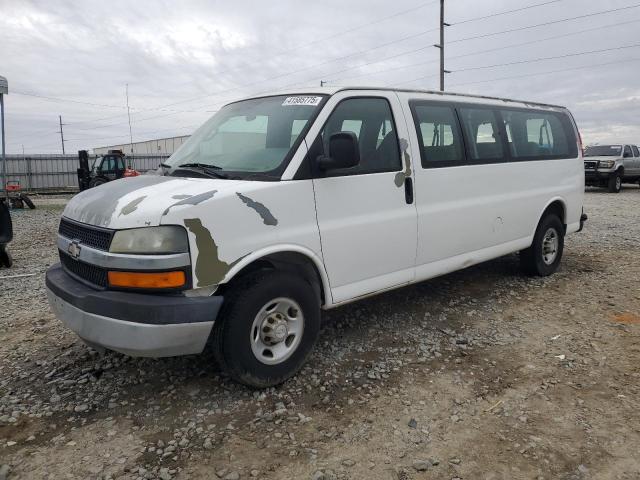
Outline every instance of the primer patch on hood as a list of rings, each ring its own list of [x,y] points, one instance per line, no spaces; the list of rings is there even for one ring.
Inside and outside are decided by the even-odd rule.
[[[123,215],[127,215],[134,212],[137,208],[137,206],[147,197],[146,195],[137,198],[132,201],[122,208],[120,212],[119,216]]]
[[[237,196],[250,208],[254,210],[259,214],[262,219],[264,224],[272,226],[277,226],[278,221],[273,215],[270,211],[265,205],[250,198],[246,196],[241,193],[237,192]]]
[[[167,215],[171,208],[182,205],[196,205],[205,201],[213,197],[217,192],[217,190],[213,190],[196,195],[190,196],[185,196],[182,200],[175,203],[170,206],[164,211],[162,215]],[[182,197],[182,195],[177,195],[171,198],[175,198],[179,196]]]

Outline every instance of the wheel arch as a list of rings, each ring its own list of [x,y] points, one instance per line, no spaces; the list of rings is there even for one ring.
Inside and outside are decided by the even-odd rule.
[[[331,304],[332,300],[329,282],[323,263],[319,256],[309,249],[299,245],[289,244],[268,247],[251,253],[243,258],[228,271],[224,279],[220,284],[221,289],[229,288],[232,284],[245,275],[264,268],[272,268],[296,273],[302,276],[310,283],[318,295],[322,306]]]
[[[539,215],[534,229],[532,233],[532,239],[535,232],[543,218],[549,213],[556,213],[559,217],[564,227],[565,233],[567,228],[567,208],[565,200],[561,197],[554,197],[546,204],[544,208]]]

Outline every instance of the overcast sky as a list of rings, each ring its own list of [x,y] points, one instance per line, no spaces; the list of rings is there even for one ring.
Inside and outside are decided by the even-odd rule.
[[[8,77],[10,94],[5,98],[8,152],[47,153],[61,153],[57,116],[62,114],[67,153],[128,141],[129,132],[125,104],[125,83],[129,86],[134,141],[189,134],[224,102],[272,89],[318,85],[321,79],[335,85],[379,85],[438,89],[438,51],[430,45],[438,42],[439,2],[411,0],[385,2],[374,0],[259,1],[183,0],[109,0],[59,1],[0,0],[0,75]],[[640,3],[633,0],[482,0],[446,0],[447,44],[447,90],[568,105],[576,117],[585,142],[640,142]],[[483,19],[479,18],[529,6],[533,8]],[[613,9],[621,10],[573,20],[559,21]]]

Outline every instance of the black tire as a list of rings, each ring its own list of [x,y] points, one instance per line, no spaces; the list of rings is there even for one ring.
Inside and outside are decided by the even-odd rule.
[[[17,197],[14,197],[10,199],[10,202],[13,209],[23,209],[24,207],[24,203],[21,198]]]
[[[622,186],[622,177],[621,172],[617,171],[609,177],[608,182],[608,189],[609,193],[620,193]]]
[[[106,183],[108,181],[102,178],[94,178],[90,180],[89,185],[90,188],[96,187]]]
[[[21,194],[20,197],[23,202],[32,210],[36,208],[35,204],[32,201],[26,194]]]
[[[564,236],[565,232],[564,227],[559,217],[555,214],[551,213],[544,216],[537,227],[531,247],[520,252],[520,261],[522,267],[526,274],[537,276],[548,276],[554,273],[558,268],[562,257],[564,246]],[[554,231],[557,239],[557,244],[555,248],[555,256],[552,261],[548,262],[552,258],[543,254],[544,250],[545,238],[551,229]]]
[[[229,288],[223,308],[214,325],[211,340],[214,355],[221,367],[233,380],[251,387],[264,388],[280,384],[295,374],[303,366],[317,339],[320,328],[320,302],[311,285],[301,277],[287,272],[265,270],[244,277]],[[301,336],[292,352],[279,363],[270,365],[262,362],[253,352],[251,336],[261,333],[254,327],[254,321],[261,309],[276,299],[293,299],[299,306],[303,316],[303,328]]]
[[[9,268],[13,265],[13,261],[11,256],[4,245],[0,245],[0,267],[5,266],[3,267]]]

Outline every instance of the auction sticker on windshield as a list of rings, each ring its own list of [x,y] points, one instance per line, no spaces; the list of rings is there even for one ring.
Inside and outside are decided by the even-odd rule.
[[[318,96],[296,96],[292,97],[287,97],[282,105],[285,106],[316,106],[320,104],[322,97]]]

